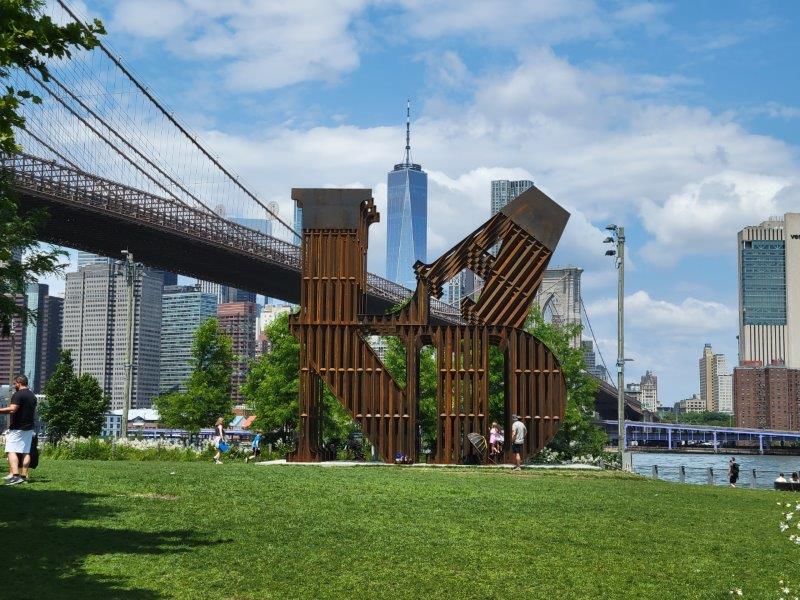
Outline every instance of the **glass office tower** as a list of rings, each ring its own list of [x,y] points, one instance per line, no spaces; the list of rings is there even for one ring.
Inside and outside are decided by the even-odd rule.
[[[738,235],[739,315],[739,361],[741,365],[752,365],[756,363],[766,366],[773,364],[784,364],[791,368],[800,368],[800,213],[786,213],[783,218],[774,217],[756,226],[745,227]]]
[[[395,165],[393,170],[388,174],[387,211],[387,254],[386,267],[388,279],[411,289],[415,289],[416,281],[412,265],[417,261],[427,262],[427,174],[422,170],[421,165],[411,162],[410,145],[410,104],[407,108],[406,151],[404,162]]]

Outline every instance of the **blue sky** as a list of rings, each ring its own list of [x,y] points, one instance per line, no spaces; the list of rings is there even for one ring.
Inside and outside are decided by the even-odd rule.
[[[609,221],[626,225],[629,245],[627,342],[630,380],[649,368],[658,374],[661,401],[668,405],[699,390],[697,360],[706,341],[736,362],[737,302],[735,239],[738,228],[800,207],[797,176],[800,117],[797,69],[799,4],[786,2],[666,3],[575,0],[531,2],[341,0],[286,2],[231,0],[96,0],[81,5],[83,14],[99,15],[107,23],[109,44],[265,199],[279,201],[283,217],[290,219],[289,188],[325,185],[373,187],[379,208],[385,207],[386,171],[402,157],[405,98],[413,101],[413,156],[429,173],[429,259],[433,259],[488,217],[490,179],[529,178],[573,214],[553,263],[583,267],[583,295],[607,363],[615,356],[615,272],[604,254],[603,228]],[[386,220],[371,232],[370,269],[383,274]]]

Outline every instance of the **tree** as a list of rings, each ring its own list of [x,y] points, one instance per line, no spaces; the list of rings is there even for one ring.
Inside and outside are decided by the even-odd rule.
[[[46,401],[40,409],[41,418],[45,422],[48,440],[55,443],[70,433],[71,416],[77,405],[74,369],[73,361],[69,350],[62,350],[59,361],[53,374],[46,383],[45,388]]]
[[[564,418],[556,435],[549,447],[567,458],[588,455],[600,455],[607,439],[605,432],[593,423],[595,396],[597,389],[597,383],[587,372],[582,348],[572,346],[572,341],[580,336],[582,325],[578,324],[559,325],[546,322],[539,307],[534,305],[528,317],[525,328],[530,333],[542,341],[553,353],[560,363],[566,381],[567,393],[567,404]]]
[[[74,373],[74,366],[70,351],[62,350],[61,357],[55,371],[45,386],[46,401],[40,411],[42,418],[45,422],[48,439],[55,443],[67,435],[86,437],[101,434],[104,417],[110,405],[110,398],[103,390],[96,378],[86,372],[77,378]]]
[[[202,427],[210,427],[220,416],[227,421],[232,418],[231,377],[234,359],[231,338],[220,329],[218,319],[211,317],[201,324],[195,333],[192,348],[192,363],[193,369],[186,386],[187,391],[169,393],[156,398],[155,403],[160,419],[169,427],[185,429],[192,435],[196,435]]]
[[[96,35],[106,33],[99,19],[85,26],[78,23],[59,25],[41,12],[45,4],[43,0],[3,0],[0,4],[0,81],[5,82],[4,91],[0,92],[0,153],[11,154],[20,150],[14,135],[15,128],[24,128],[25,120],[21,113],[22,105],[26,102],[41,103],[41,99],[28,90],[16,90],[7,83],[12,71],[19,70],[35,71],[43,81],[49,81],[49,72],[45,60],[51,58],[69,58],[74,48],[90,49],[98,43]],[[24,293],[26,284],[46,275],[60,272],[64,267],[64,252],[53,248],[42,249],[37,242],[37,233],[46,218],[46,212],[32,211],[24,215],[20,213],[18,204],[10,192],[7,177],[0,177],[0,335],[8,335],[13,316],[18,315],[25,320],[32,320],[36,315],[29,309],[17,306],[13,295]]]
[[[266,327],[265,333],[270,345],[270,351],[252,362],[244,383],[241,389],[244,397],[256,416],[253,426],[266,431],[281,429],[292,430],[296,427],[299,410],[299,343],[289,330],[288,323],[288,314],[282,314]]]
[[[289,330],[289,314],[282,314],[266,327],[265,333],[270,345],[270,351],[252,362],[241,391],[248,404],[253,410],[256,417],[252,427],[269,431],[280,429],[291,431],[296,429],[299,410],[299,368],[300,346],[298,341]],[[325,442],[333,440],[342,441],[346,439],[358,428],[347,411],[325,386],[322,402],[323,406],[323,438]]]
[[[664,422],[689,424],[719,426],[725,427],[731,426],[733,419],[732,414],[710,411],[706,411],[695,413],[689,413],[677,414],[671,411],[660,411],[658,414],[660,420]]]
[[[73,384],[77,389],[76,397],[77,403],[70,420],[70,433],[75,436],[83,437],[96,436],[100,435],[105,417],[111,402],[109,395],[104,392],[97,379],[90,374],[85,373],[74,380]]]

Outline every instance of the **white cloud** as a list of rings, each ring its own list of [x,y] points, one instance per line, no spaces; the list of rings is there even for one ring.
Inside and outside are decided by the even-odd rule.
[[[124,0],[115,6],[112,19],[112,28],[140,38],[158,40],[180,57],[208,62],[217,59],[227,60],[222,73],[229,88],[238,91],[268,90],[310,80],[330,81],[360,65],[356,39],[349,28],[365,5],[367,0],[308,0],[301,3],[257,0],[242,0],[218,3],[205,0]]]
[[[613,14],[606,13],[593,0],[551,0],[547,2],[518,2],[514,0],[495,0],[488,2],[481,0],[463,0],[456,2],[445,0],[406,0],[401,2],[407,12],[401,17],[413,35],[426,39],[438,39],[444,37],[470,35],[485,43],[514,46],[524,43],[529,43],[534,32],[538,43],[553,43],[568,40],[610,37],[617,27],[650,23],[662,14],[654,5],[644,5],[620,10]]]
[[[639,290],[625,297],[625,314],[626,324],[636,330],[669,338],[696,338],[700,334],[706,334],[729,330],[736,325],[737,314],[735,310],[719,302],[687,297],[677,304],[664,300],[653,299],[645,290]],[[607,298],[590,303],[586,309],[592,317],[616,315],[617,303],[616,298]]]
[[[693,254],[718,254],[731,251],[735,240],[735,233],[745,226],[759,223],[770,215],[782,214],[799,204],[800,189],[792,187],[792,179],[732,171],[723,171],[697,182],[690,183],[659,205],[649,200],[643,202],[640,209],[642,221],[645,227],[655,237],[644,246],[643,255],[653,263],[668,265],[673,264],[683,256]]]

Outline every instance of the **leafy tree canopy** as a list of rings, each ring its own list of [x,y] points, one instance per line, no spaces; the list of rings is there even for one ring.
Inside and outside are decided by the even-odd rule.
[[[192,348],[192,361],[193,369],[186,386],[186,392],[173,392],[155,398],[155,405],[161,420],[169,427],[185,429],[192,435],[197,434],[202,427],[210,427],[220,416],[227,421],[232,418],[231,377],[234,359],[231,338],[220,329],[218,320],[214,316],[204,321],[195,333]]]
[[[598,456],[602,451],[607,439],[605,432],[593,423],[595,396],[598,384],[587,372],[583,350],[572,345],[575,339],[579,339],[583,327],[579,324],[553,324],[546,321],[538,305],[534,305],[529,314],[525,327],[527,331],[539,339],[554,353],[560,364],[566,381],[567,393],[567,404],[564,418],[550,448],[566,457],[589,455]]]
[[[75,377],[72,357],[68,350],[64,350],[55,371],[45,386],[46,401],[41,408],[40,412],[46,426],[49,441],[56,442],[68,435],[86,437],[100,435],[105,416],[110,406],[110,398],[103,390],[96,378],[86,372],[79,377]]]

